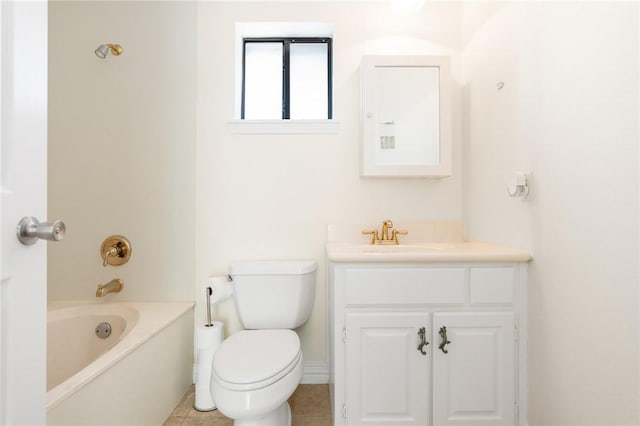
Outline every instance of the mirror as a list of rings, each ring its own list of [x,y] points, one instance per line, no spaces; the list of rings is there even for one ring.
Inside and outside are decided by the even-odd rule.
[[[451,85],[449,57],[439,56],[364,56],[362,62],[362,94],[361,175],[377,177],[424,177],[443,178],[451,175]]]

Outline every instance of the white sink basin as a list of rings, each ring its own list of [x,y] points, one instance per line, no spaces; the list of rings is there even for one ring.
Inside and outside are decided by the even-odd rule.
[[[345,249],[366,253],[413,253],[437,251],[450,250],[455,246],[453,244],[437,243],[421,243],[419,244],[410,244],[388,245],[373,245],[369,244],[355,245],[345,247]]]
[[[327,243],[327,257],[329,261],[338,262],[458,262],[467,261],[489,262],[512,261],[527,261],[531,259],[531,253],[524,251],[478,242],[461,241],[456,243],[419,243],[392,245],[373,245],[365,243],[358,244],[350,243]]]

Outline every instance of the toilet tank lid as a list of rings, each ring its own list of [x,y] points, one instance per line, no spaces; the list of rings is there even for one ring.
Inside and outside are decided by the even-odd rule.
[[[260,260],[258,261],[234,261],[230,263],[229,272],[231,276],[238,275],[296,275],[305,274],[317,270],[317,262],[314,260]]]

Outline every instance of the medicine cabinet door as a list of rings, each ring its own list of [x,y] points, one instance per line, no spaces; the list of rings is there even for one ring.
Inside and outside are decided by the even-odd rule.
[[[430,56],[364,56],[362,63],[362,146],[361,171],[363,176],[416,177],[445,177],[451,175],[451,91],[449,58]]]

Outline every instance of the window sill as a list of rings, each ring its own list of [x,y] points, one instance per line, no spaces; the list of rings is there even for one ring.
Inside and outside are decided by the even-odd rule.
[[[337,134],[340,130],[340,122],[335,120],[233,120],[228,123],[233,134]]]

